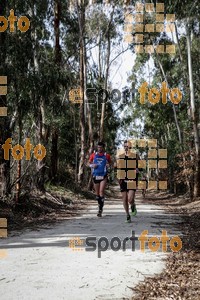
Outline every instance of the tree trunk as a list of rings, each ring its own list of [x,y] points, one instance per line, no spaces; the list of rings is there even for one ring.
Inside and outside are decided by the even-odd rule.
[[[89,139],[88,137],[89,143],[89,153],[91,154],[93,152],[94,144],[93,132],[92,119],[90,106],[88,102],[86,90],[87,90],[87,63],[86,50],[86,46],[84,42],[84,84],[84,99],[86,106],[86,114],[87,121],[89,132]]]
[[[54,25],[55,45],[55,49],[54,47],[55,55],[55,63],[59,66],[61,62],[61,56],[60,37],[60,25],[61,5],[60,0],[54,0]],[[50,179],[54,181],[55,182],[56,177],[58,170],[58,130],[54,124],[54,127],[52,131],[52,137],[51,144],[52,142],[51,149],[51,163],[49,175]]]
[[[184,152],[183,144],[181,130],[179,125],[175,108],[175,105],[172,103],[173,110],[174,114],[174,118],[178,134],[178,137],[182,153],[183,165],[184,170],[186,170],[186,160],[185,156],[183,152]],[[187,175],[185,175],[185,178],[186,182],[190,195],[190,199],[192,199],[193,195],[193,193],[191,189],[191,186],[190,181]],[[157,60],[159,64],[161,72],[162,73],[166,83],[167,83],[168,86],[168,81],[162,65],[158,57],[157,55]]]
[[[108,45],[107,56],[106,67],[106,71],[104,85],[104,91],[107,91],[108,82],[109,72],[110,56],[110,42],[111,44],[110,38],[109,31],[108,34]],[[107,94],[106,95],[106,99],[104,98],[103,98],[102,105],[101,115],[100,126],[100,130],[99,137],[100,135],[100,140],[103,141],[104,135],[104,126],[105,110],[106,106]],[[104,97],[103,95],[101,96]]]
[[[50,174],[49,176],[51,180],[55,183],[56,181],[56,177],[58,169],[58,133],[57,128],[53,128],[51,144],[51,163]]]
[[[56,63],[60,63],[61,61],[61,57],[60,36],[60,27],[59,29],[60,23],[61,5],[60,0],[54,0],[54,24],[55,42],[55,61]]]
[[[110,63],[111,45],[111,41],[110,32],[111,26],[113,19],[115,5],[113,3],[112,9],[113,7],[111,14],[110,21],[107,28],[105,35],[107,35],[107,40],[108,44],[107,49],[106,66],[106,69],[104,83],[104,89],[106,93],[106,99],[103,99],[102,103],[101,116],[100,125],[99,136],[101,141],[103,141],[104,135],[104,128],[105,112],[107,96],[107,92],[109,73],[110,67]]]
[[[38,111],[39,118],[38,123],[38,128],[37,133],[38,139],[40,144],[45,147],[45,150],[48,143],[48,141],[50,133],[50,127],[46,125],[45,108],[45,101],[43,97],[41,95],[40,99]],[[42,160],[38,160],[37,162],[36,185],[37,189],[43,192],[45,192],[45,188],[44,185],[45,181],[46,165],[46,155]]]
[[[194,90],[192,68],[191,47],[191,32],[189,22],[189,18],[188,18],[186,26],[186,35],[187,43],[188,63],[189,80],[190,90],[190,94],[191,114],[191,120],[193,127],[195,150],[196,157],[195,164],[194,185],[194,196],[195,198],[200,196],[200,155],[199,142],[199,138],[198,125],[197,127],[198,122],[196,114],[195,100],[194,97]]]
[[[77,0],[78,16],[79,22],[80,42],[80,91],[82,99],[82,103],[80,105],[80,127],[81,131],[80,140],[81,145],[80,146],[81,148],[79,166],[78,179],[78,183],[81,184],[83,179],[84,164],[85,158],[85,116],[84,111],[85,101],[84,97],[85,95],[84,90],[85,86],[84,77],[84,65],[85,59],[84,55],[85,53],[84,49],[85,45],[84,44],[85,24],[85,4],[83,0],[81,0],[79,6]]]
[[[21,188],[21,161],[20,159],[17,163],[17,175],[16,192],[16,200],[15,198],[16,204],[19,203],[20,194]],[[18,144],[22,145],[21,144],[22,138],[22,124],[21,115],[21,111],[19,107],[19,103],[18,105],[18,117],[19,133]],[[16,88],[16,93],[17,91],[17,86]],[[18,101],[18,96],[17,98],[17,103]]]
[[[6,117],[0,117],[0,168],[1,172],[0,181],[0,187],[2,191],[2,195],[6,196],[7,195],[11,192],[10,189],[10,159],[8,160],[4,160],[4,152],[1,148],[4,143],[7,139],[7,138],[11,138],[10,122],[10,118],[5,116]],[[7,59],[6,50],[6,45],[7,31],[0,33],[0,63],[1,61],[0,68],[0,75],[2,76],[6,76],[6,57]],[[7,2],[6,0],[2,0],[1,2],[0,9],[0,15],[2,16],[6,16]],[[6,95],[0,95],[0,107],[7,107],[7,100]]]

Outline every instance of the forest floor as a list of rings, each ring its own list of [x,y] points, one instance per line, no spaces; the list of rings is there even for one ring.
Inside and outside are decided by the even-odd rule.
[[[96,202],[92,193],[88,192],[73,193],[69,190],[53,187],[55,188],[44,195],[35,195],[17,206],[13,212],[8,205],[1,204],[0,211],[0,217],[8,218],[8,239],[1,240],[0,251],[7,251],[7,257],[0,259],[1,270],[0,275],[0,285],[2,292],[2,299],[49,299],[50,294],[55,299],[102,299],[106,300],[113,299],[146,299],[150,300],[157,299],[163,300],[172,299],[200,299],[200,273],[199,269],[200,257],[199,253],[200,201],[190,203],[183,197],[176,197],[162,193],[156,193],[148,192],[145,200],[141,198],[141,193],[137,192],[136,202],[138,209],[138,217],[132,217],[132,224],[124,223],[125,218],[119,193],[114,187],[106,191],[106,203],[103,218],[97,219],[96,214]],[[98,254],[102,258],[97,258],[97,252],[86,252],[76,251],[69,244],[77,235],[82,243],[87,236],[96,236],[98,241],[100,236],[106,236],[109,240],[115,236],[122,238],[130,236],[133,229],[137,237],[145,229],[149,230],[149,236],[160,236],[163,229],[167,230],[168,236],[179,235],[183,242],[183,248],[177,253],[164,253],[160,251],[152,253],[149,249],[142,254],[138,246],[139,242],[136,242],[134,255],[130,246],[130,244],[125,252],[120,251],[116,252],[109,250]],[[29,288],[21,289],[24,280]]]
[[[73,191],[69,188],[67,189],[63,187],[52,186],[49,188],[47,188],[45,193],[42,193],[34,191],[27,197],[25,196],[21,198],[19,203],[15,204],[13,209],[13,203],[5,202],[0,201],[0,218],[7,218],[8,222],[8,230],[9,234],[16,234],[16,231],[20,231],[22,232],[27,229],[36,229],[40,228],[44,225],[58,223],[65,219],[70,219],[80,214],[87,208],[91,201],[95,199],[95,197],[93,193],[89,191],[83,191],[79,189]],[[108,197],[110,194],[110,190],[107,193]]]
[[[200,300],[200,200],[194,202],[188,203],[190,201],[184,196],[176,196],[163,193],[152,195],[145,200],[145,202],[153,204],[163,208],[167,213],[175,213],[181,216],[183,220],[181,226],[181,230],[183,234],[183,246],[181,251],[177,253],[171,253],[166,259],[166,267],[162,273],[152,278],[146,278],[144,281],[132,289],[136,293],[132,299],[133,300],[173,300],[177,299],[184,300]],[[176,225],[180,227],[180,224]]]

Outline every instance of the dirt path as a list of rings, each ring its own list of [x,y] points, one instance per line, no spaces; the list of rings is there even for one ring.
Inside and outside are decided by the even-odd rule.
[[[78,217],[64,221],[60,224],[45,228],[38,231],[31,231],[27,230],[23,233],[17,236],[10,236],[5,240],[0,240],[0,249],[7,249],[8,256],[4,259],[0,259],[0,280],[1,300],[54,299],[84,300],[102,299],[106,300],[113,299],[131,299],[133,292],[129,287],[135,286],[147,276],[152,276],[161,272],[165,266],[163,260],[167,254],[160,251],[154,253],[147,249],[148,245],[147,243],[145,253],[141,252],[139,240],[135,242],[135,251],[133,251],[131,241],[127,241],[127,247],[126,251],[120,250],[116,252],[110,249],[104,252],[96,251],[90,252],[85,250],[85,239],[92,236],[97,238],[96,242],[97,246],[100,237],[107,237],[109,241],[114,237],[119,237],[122,241],[126,237],[131,237],[133,229],[137,238],[144,230],[148,230],[148,237],[155,236],[161,237],[162,230],[166,230],[170,238],[175,235],[179,235],[181,238],[181,233],[177,230],[176,225],[181,222],[181,218],[173,214],[166,214],[160,207],[145,203],[141,198],[140,193],[138,193],[136,199],[138,214],[136,217],[132,217],[132,223],[128,224],[124,222],[126,217],[124,213],[120,199],[112,199],[106,200],[103,218],[96,218],[96,202],[89,202],[93,204],[84,214]],[[73,237],[79,237],[84,243],[83,247],[79,251],[69,247],[69,240],[73,241]]]

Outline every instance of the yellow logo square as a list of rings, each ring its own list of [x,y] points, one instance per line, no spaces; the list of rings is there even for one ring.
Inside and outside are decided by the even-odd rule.
[[[145,170],[146,166],[146,160],[138,160],[138,168],[144,168]]]
[[[125,16],[125,22],[128,23],[133,23],[133,15],[129,14]]]
[[[133,41],[133,36],[129,34],[127,35],[125,35],[124,38],[124,42],[128,43],[132,43]]]
[[[136,181],[128,181],[127,184],[127,189],[136,189]]]
[[[138,2],[136,2],[136,4],[135,8],[136,12],[143,12],[144,8],[144,5],[142,3]]]
[[[156,48],[156,52],[159,53],[164,53],[165,52],[165,48],[164,45],[157,45]]]
[[[175,32],[175,25],[173,24],[166,24],[166,32]]]
[[[144,47],[141,45],[136,45],[135,48],[135,53],[143,53],[144,51]]]
[[[0,259],[6,258],[8,255],[7,250],[4,249],[0,249]]]
[[[81,88],[77,88],[79,89],[73,89],[69,91],[69,101],[75,103],[83,103],[83,94],[81,90]]]
[[[120,159],[125,158],[125,153],[124,149],[120,148],[121,149],[117,149],[117,159]]]
[[[151,168],[155,168],[156,170],[157,166],[157,160],[148,160],[148,167]]]
[[[156,148],[157,146],[157,139],[149,139],[148,142],[148,146],[152,148]]]
[[[143,139],[139,139],[141,140],[138,140],[138,147],[142,147],[142,148],[146,147],[147,141]]]
[[[167,22],[175,22],[175,14],[166,14],[166,18]]]
[[[158,168],[160,168],[158,169],[167,168],[167,160],[159,160],[158,163]]]
[[[124,27],[124,32],[127,33],[132,33],[133,31],[133,24],[126,24]]]
[[[144,15],[142,14],[136,14],[135,17],[135,22],[138,23],[143,23],[144,21]]]
[[[126,174],[125,170],[119,170],[118,168],[117,173],[117,177],[120,181],[120,179],[125,179],[126,175]]]
[[[138,181],[138,189],[146,189],[146,181]]]
[[[159,158],[167,158],[167,149],[160,149],[159,148],[158,153]]]
[[[164,23],[164,14],[156,14],[156,22],[160,22]]]
[[[157,3],[156,6],[156,12],[164,12],[164,3]]]
[[[166,53],[175,54],[175,45],[166,45]]]
[[[126,168],[126,161],[123,159],[117,159],[117,168],[122,169],[122,168]]]
[[[0,76],[0,84],[5,85],[7,85],[7,76]]]
[[[7,86],[0,86],[0,95],[7,95]]]
[[[142,24],[135,24],[134,27],[134,31],[137,32],[143,32],[144,30],[144,25]]]
[[[165,28],[164,30],[164,24],[156,24],[156,32],[164,32]]]
[[[136,158],[136,151],[135,151],[131,149],[130,149],[127,154],[128,158]]]
[[[157,190],[157,181],[149,181],[148,184],[148,189],[151,190]]]
[[[159,181],[159,189],[166,190],[167,188],[167,181]]]
[[[127,160],[127,167],[128,169],[135,168],[136,168],[136,160]]]
[[[135,179],[136,177],[136,170],[127,170],[127,178],[130,179]]]
[[[5,218],[0,218],[0,238],[6,238],[7,236],[7,219]]]
[[[155,28],[154,24],[146,24],[145,27],[145,32],[154,32],[154,26]]]
[[[0,116],[7,116],[7,107],[0,107]]]
[[[154,12],[154,4],[152,3],[147,3],[146,5],[145,3],[145,8],[146,12]]]
[[[148,158],[157,158],[157,150],[155,149],[152,149],[148,150]]]
[[[134,139],[128,141],[130,142],[132,147],[136,147],[136,140]]]
[[[136,34],[135,37],[135,42],[138,43],[143,43],[143,41],[144,35],[142,34]]]
[[[148,53],[154,53],[154,47],[151,45],[146,45],[145,48],[145,52]]]

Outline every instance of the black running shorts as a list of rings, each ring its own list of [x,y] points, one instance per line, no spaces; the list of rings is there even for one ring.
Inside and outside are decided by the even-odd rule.
[[[128,192],[130,190],[136,191],[136,189],[128,189],[127,185],[127,181],[129,180],[120,180],[120,191],[123,192]],[[136,188],[138,184],[138,174],[136,174]]]
[[[102,179],[96,179],[95,175],[94,177],[93,175],[93,180],[94,184],[97,184],[101,182],[106,178],[107,178],[107,173],[105,176],[104,175]],[[98,178],[99,177],[97,177],[97,178]]]

